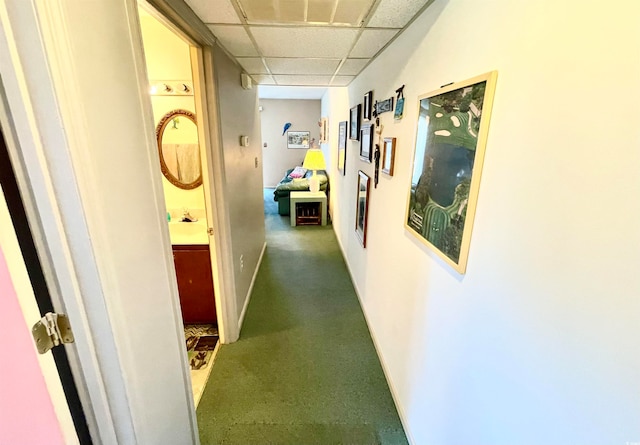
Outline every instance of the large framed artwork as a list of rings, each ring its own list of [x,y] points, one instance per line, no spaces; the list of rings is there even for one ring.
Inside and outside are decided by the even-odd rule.
[[[338,168],[343,174],[343,176],[346,175],[346,159],[347,137],[347,121],[339,122],[339,128],[338,151]]]
[[[366,248],[367,230],[368,203],[369,197],[370,179],[368,175],[361,171],[359,171],[358,181],[356,209],[356,223],[355,228],[358,239],[364,248]]]
[[[292,149],[308,149],[310,140],[310,131],[287,131],[287,148]]]
[[[359,140],[360,134],[360,127],[361,109],[361,105],[359,104],[350,109],[350,125],[349,138],[352,140]]]
[[[497,74],[493,71],[462,82],[452,84],[419,97],[418,121],[411,179],[405,222],[406,229],[432,250],[458,273],[465,273],[477,200]]]

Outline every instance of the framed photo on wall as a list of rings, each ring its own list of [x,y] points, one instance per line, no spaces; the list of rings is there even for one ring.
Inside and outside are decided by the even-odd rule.
[[[352,140],[359,140],[360,134],[360,121],[361,105],[359,104],[350,109],[350,125],[349,138]]]
[[[328,118],[324,117],[322,119],[321,117],[320,128],[320,143],[328,143]]]
[[[396,141],[396,138],[386,137],[384,140],[384,145],[382,153],[382,172],[390,176],[393,176],[394,164]]]
[[[373,146],[373,124],[366,124],[361,127],[360,150],[360,158],[367,162],[371,162],[372,158]]]
[[[493,71],[462,82],[455,83],[419,97],[418,120],[411,181],[409,189],[405,222],[405,228],[461,275],[465,273],[477,200],[497,74]]]
[[[372,97],[373,93],[374,92],[370,91],[364,95],[364,99],[363,118],[366,121],[370,120],[372,116],[372,109],[373,105],[372,103],[373,95]]]
[[[359,174],[357,188],[356,213],[356,221],[355,228],[357,236],[363,247],[366,248],[367,230],[368,204],[369,197],[370,179],[363,171],[358,171]]]
[[[338,151],[338,169],[346,176],[346,160],[347,138],[347,121],[339,122],[339,128]]]
[[[308,149],[310,140],[310,131],[287,131],[287,148],[292,149]]]

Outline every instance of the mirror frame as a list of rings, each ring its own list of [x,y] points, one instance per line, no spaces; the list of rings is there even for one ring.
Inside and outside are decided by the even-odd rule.
[[[163,157],[162,142],[162,138],[164,130],[169,122],[176,116],[184,116],[191,120],[197,128],[196,115],[189,111],[181,109],[175,109],[164,115],[159,122],[156,128],[156,136],[161,168],[162,173],[168,181],[180,189],[189,190],[196,188],[202,184],[202,166],[201,159],[198,160],[200,164],[200,175],[196,180],[190,183],[184,183],[178,180],[170,171]]]

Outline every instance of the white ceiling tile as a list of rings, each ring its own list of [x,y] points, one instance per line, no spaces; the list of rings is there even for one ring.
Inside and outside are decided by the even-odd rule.
[[[335,76],[332,82],[331,83],[332,86],[346,86],[356,77],[354,76]]]
[[[366,66],[370,59],[347,59],[341,67],[338,75],[355,75],[359,74],[362,69]]]
[[[249,74],[269,74],[263,63],[261,58],[248,58],[240,57],[236,59],[240,64],[246,71]]]
[[[307,86],[328,85],[330,81],[332,76],[315,76],[293,75],[273,75],[278,85],[298,85]]]
[[[378,52],[381,49],[393,38],[398,31],[389,29],[381,30],[377,30],[365,29],[348,57],[362,58],[375,56]]]
[[[333,75],[341,59],[316,59],[294,58],[266,58],[266,62],[272,74],[304,74],[327,75]]]
[[[305,2],[298,0],[239,0],[239,4],[246,15],[248,23],[261,23],[304,22],[305,12]]]
[[[317,87],[283,86],[260,86],[258,89],[258,95],[260,99],[298,99],[302,100],[307,99],[311,100],[322,99],[328,88]]]
[[[245,30],[242,26],[209,25],[208,25],[214,35],[227,50],[233,55],[237,57],[246,56],[257,56],[259,55],[252,42]]]
[[[251,75],[256,84],[263,85],[274,85],[276,84],[273,78],[269,75]]]
[[[429,0],[382,0],[376,9],[375,13],[367,25],[367,27],[399,28],[403,28],[413,17]]]
[[[333,6],[335,2],[334,0],[308,0],[307,14],[306,21],[312,23],[330,23],[331,21]]]
[[[219,23],[240,24],[241,21],[232,5],[231,0],[186,0],[186,2],[204,23]]]
[[[302,28],[282,27],[249,27],[264,57],[307,57],[330,58],[345,58],[357,36],[358,30],[354,29],[309,27]]]
[[[348,24],[352,26],[359,26],[369,12],[375,0],[344,0],[338,2],[334,16],[333,23],[340,24]]]

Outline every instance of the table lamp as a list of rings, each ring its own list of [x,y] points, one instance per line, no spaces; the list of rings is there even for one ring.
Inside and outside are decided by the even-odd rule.
[[[315,193],[319,192],[320,188],[320,180],[316,173],[317,170],[326,170],[326,166],[322,151],[319,149],[310,148],[307,152],[304,159],[303,163],[303,167],[308,170],[312,170],[313,174],[309,181],[309,185],[310,191]]]

